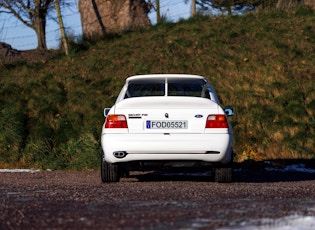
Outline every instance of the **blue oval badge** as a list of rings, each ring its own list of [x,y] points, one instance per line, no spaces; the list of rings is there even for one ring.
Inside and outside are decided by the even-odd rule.
[[[194,116],[197,118],[202,118],[204,116],[200,114],[198,114]]]

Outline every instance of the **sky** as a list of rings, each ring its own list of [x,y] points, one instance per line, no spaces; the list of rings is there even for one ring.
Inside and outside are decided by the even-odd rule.
[[[35,32],[18,21],[15,17],[2,13],[0,13],[0,42],[5,42],[12,46],[12,48],[19,50],[26,50],[35,49],[37,46],[37,38]],[[189,18],[191,11],[191,7],[190,0],[188,4],[184,4],[184,0],[160,0],[160,5],[161,15],[169,21],[175,22],[182,18]],[[78,0],[68,0],[74,3],[74,6],[65,8],[62,11],[63,22],[68,36],[80,37],[82,34],[80,15],[77,6]],[[60,33],[59,26],[56,20],[55,21],[56,15],[50,15],[51,19],[47,19],[46,34],[47,45],[49,49],[57,49],[60,45]],[[156,23],[156,11],[151,11],[148,15],[152,24]]]

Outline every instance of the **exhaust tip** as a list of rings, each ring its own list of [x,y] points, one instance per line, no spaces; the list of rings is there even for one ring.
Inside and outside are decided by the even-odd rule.
[[[123,151],[117,151],[112,154],[115,156],[115,157],[120,159],[125,157],[127,154],[127,152]]]

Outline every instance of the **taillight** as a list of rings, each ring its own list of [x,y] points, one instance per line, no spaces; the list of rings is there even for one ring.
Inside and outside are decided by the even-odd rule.
[[[123,115],[107,115],[105,123],[105,128],[128,128],[126,117]]]
[[[213,115],[209,115],[206,122],[206,128],[228,128],[228,123],[227,119],[225,115],[215,114]]]

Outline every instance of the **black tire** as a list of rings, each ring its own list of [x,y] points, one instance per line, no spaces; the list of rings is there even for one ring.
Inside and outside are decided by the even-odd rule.
[[[223,167],[221,168],[215,168],[214,171],[214,181],[220,183],[231,183],[232,181],[233,168],[231,167]]]
[[[103,183],[110,182],[119,182],[120,178],[119,168],[117,164],[109,163],[105,161],[104,162],[103,152],[102,150],[101,161],[101,179]]]

